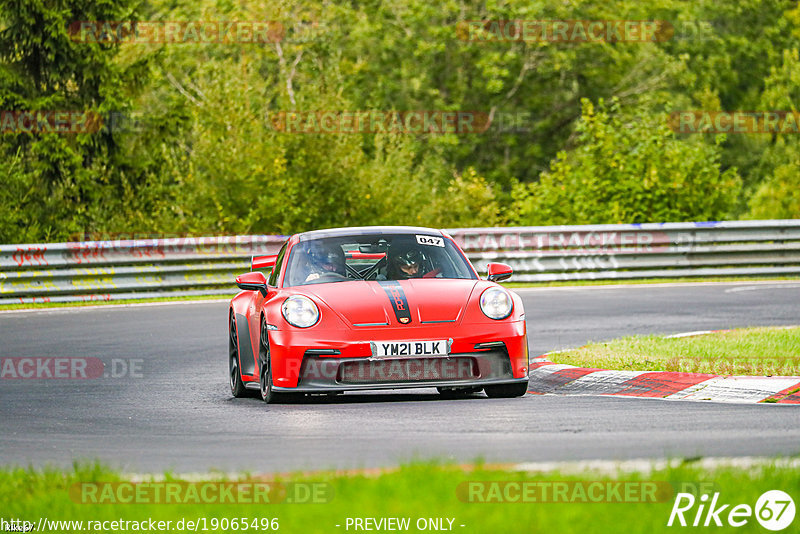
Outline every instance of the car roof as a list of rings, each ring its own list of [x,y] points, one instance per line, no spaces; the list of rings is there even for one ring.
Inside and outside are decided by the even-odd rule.
[[[324,229],[305,232],[297,235],[299,241],[304,241],[321,238],[350,236],[367,235],[392,234],[414,234],[433,235],[440,236],[444,235],[442,231],[434,229],[422,227],[404,226],[364,226],[362,227],[351,227]]]

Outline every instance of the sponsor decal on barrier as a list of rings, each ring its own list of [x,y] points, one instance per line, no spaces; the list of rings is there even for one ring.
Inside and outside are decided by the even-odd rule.
[[[28,265],[33,266],[49,265],[45,255],[47,248],[46,244],[40,246],[17,247],[12,255],[12,259],[15,264],[20,267]]]
[[[170,255],[236,255],[275,254],[285,240],[285,236],[190,236],[174,234],[93,233],[72,235],[73,241],[64,244],[66,249],[51,250],[53,254],[59,254],[72,263],[78,265],[118,261],[120,256],[141,259],[163,259]],[[13,256],[14,261],[20,266],[48,264],[46,247],[36,247],[20,248]]]

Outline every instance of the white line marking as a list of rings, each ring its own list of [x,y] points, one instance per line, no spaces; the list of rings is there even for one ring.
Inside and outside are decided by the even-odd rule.
[[[794,282],[789,282],[781,284],[777,284],[773,282],[772,283],[759,285],[752,285],[752,283],[746,286],[740,287],[736,287],[725,290],[725,293],[732,293],[739,292],[763,290],[791,288],[800,288],[800,283]]]
[[[679,333],[671,335],[663,336],[666,339],[682,338],[687,337],[691,337],[711,334],[715,332],[710,330],[706,330],[704,331],[699,331]]]
[[[18,309],[8,310],[0,310],[0,315],[8,314],[27,313],[41,313],[45,314],[54,313],[84,311],[115,309],[177,305],[188,305],[230,302],[230,299],[198,299],[196,300],[183,300],[160,302],[134,303],[120,304],[104,304],[80,306],[45,308]]]

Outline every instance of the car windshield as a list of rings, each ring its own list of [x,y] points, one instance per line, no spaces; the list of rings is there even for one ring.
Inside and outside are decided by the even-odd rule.
[[[450,240],[431,234],[369,234],[338,237],[328,237],[301,241],[292,248],[284,279],[284,286],[290,286],[358,280],[380,281],[414,279],[472,279],[477,278],[464,256]]]

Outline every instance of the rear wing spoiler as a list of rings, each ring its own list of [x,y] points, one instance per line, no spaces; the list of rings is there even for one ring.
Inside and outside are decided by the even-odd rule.
[[[251,256],[251,271],[266,269],[270,269],[274,267],[277,259],[277,255],[267,255],[263,256]]]

